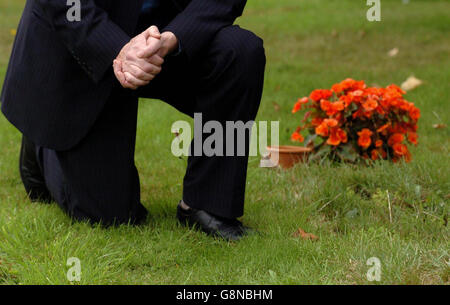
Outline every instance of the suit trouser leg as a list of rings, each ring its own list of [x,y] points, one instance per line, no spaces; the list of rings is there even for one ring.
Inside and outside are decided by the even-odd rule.
[[[191,153],[184,181],[183,200],[192,207],[205,210],[213,214],[228,218],[236,218],[242,216],[244,212],[244,203],[250,134],[247,134],[245,141],[241,143],[237,141],[237,135],[228,133],[226,127],[226,121],[236,122],[241,121],[246,123],[255,119],[260,103],[263,85],[265,58],[262,41],[253,34],[236,26],[232,26],[221,30],[216,36],[207,52],[204,62],[200,64],[201,69],[200,78],[202,85],[197,92],[197,102],[195,112],[202,113],[203,123],[212,120],[220,122],[224,131],[224,149],[226,154],[228,140],[234,138],[234,156],[196,156]],[[237,156],[237,145],[244,145],[245,156]],[[207,138],[208,134],[203,134],[203,141]],[[198,139],[194,138],[193,147]]]
[[[137,99],[129,96],[123,90],[117,89],[111,95],[99,117],[87,136],[75,147],[67,151],[60,152],[42,148],[37,149],[38,158],[42,163],[43,171],[47,186],[54,198],[64,211],[77,220],[87,220],[91,222],[100,222],[106,225],[125,223],[139,223],[146,218],[147,212],[140,202],[140,193],[139,178],[134,162],[137,114]]]
[[[84,140],[71,150],[60,152],[39,148],[38,156],[42,162],[45,179],[51,194],[65,211],[77,220],[87,220],[107,224],[133,222],[137,223],[144,219],[147,212],[140,202],[139,187],[139,179],[134,161],[137,109],[137,98],[130,97],[126,90],[116,90],[112,95],[96,122]],[[161,73],[149,85],[136,93],[141,96],[161,99],[187,114],[202,113],[204,123],[212,120],[220,122],[224,128],[227,121],[240,121],[247,122],[255,119],[259,106],[263,86],[265,58],[262,40],[250,32],[232,25],[219,31],[209,46],[197,60],[186,61],[181,57],[168,58]],[[246,154],[242,156],[190,156],[184,180],[183,198],[191,207],[204,210],[216,215],[228,218],[235,218],[243,215],[249,140],[247,136],[244,143]],[[231,135],[224,134],[224,142]],[[209,134],[204,134],[202,138],[207,138]],[[199,138],[194,138],[192,146],[195,142]]]
[[[237,26],[230,26],[219,31],[211,43],[201,56],[194,60],[184,62],[182,58],[168,58],[160,75],[140,92],[140,96],[159,98],[192,117],[194,113],[202,113],[203,124],[210,120],[219,121],[225,130],[226,121],[240,121],[247,122],[255,119],[260,103],[264,80],[265,58],[263,43],[261,39],[252,33]],[[244,156],[197,156],[191,155],[188,159],[187,171],[184,178],[183,199],[191,207],[203,210],[215,215],[227,218],[236,218],[243,215],[248,156],[249,136],[243,144],[246,152]],[[224,133],[224,143],[232,135]],[[195,137],[191,145],[191,150],[199,139]],[[203,141],[210,135],[206,133],[202,135]]]

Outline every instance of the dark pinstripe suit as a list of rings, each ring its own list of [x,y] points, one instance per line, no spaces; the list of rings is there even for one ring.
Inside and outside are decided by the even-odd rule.
[[[262,92],[265,59],[262,41],[252,33],[231,24],[242,12],[246,0],[173,0],[148,16],[139,16],[143,1],[82,0],[82,18],[80,22],[68,22],[66,0],[35,0],[27,2],[18,30],[1,96],[2,110],[6,117],[36,145],[48,187],[58,203],[74,218],[109,223],[141,220],[146,213],[139,200],[139,181],[134,162],[134,149],[138,97],[159,98],[186,113],[202,112],[204,120],[252,120],[256,115]],[[233,218],[242,215],[244,198],[247,157],[190,157],[184,183],[184,199],[190,205],[220,216]],[[164,31],[173,31],[182,45],[182,54],[167,58],[161,74],[147,86],[135,92],[120,88],[111,70],[112,61],[130,38],[152,24],[156,24]]]

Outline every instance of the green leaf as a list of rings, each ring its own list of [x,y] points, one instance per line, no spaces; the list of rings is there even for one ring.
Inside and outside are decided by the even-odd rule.
[[[356,162],[356,161],[358,158],[358,154],[351,143],[347,143],[347,144],[341,146],[338,151],[337,153],[339,157],[342,161]]]
[[[304,144],[305,142],[305,147],[307,147],[311,142],[314,146],[315,141],[317,137],[317,134],[310,134],[312,135],[308,135],[305,139]]]
[[[319,147],[313,155],[311,155],[310,160],[315,161],[323,160],[324,159],[329,156],[331,152],[331,148],[330,146],[325,144],[326,143],[322,143],[322,144],[317,147]]]

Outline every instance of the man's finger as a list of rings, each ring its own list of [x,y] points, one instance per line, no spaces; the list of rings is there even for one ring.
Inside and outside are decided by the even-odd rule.
[[[157,26],[153,25],[154,26],[149,27],[147,30],[149,36],[159,39],[161,38],[161,35],[159,30]]]
[[[127,73],[128,72],[136,78],[140,80],[147,81],[149,81],[153,79],[155,75],[151,73],[145,71],[141,69],[141,67],[131,63],[127,64],[125,69]]]
[[[116,77],[121,84],[125,89],[126,86],[126,79],[124,74],[122,71],[122,64],[120,61],[116,60],[114,60],[113,65],[114,72]]]
[[[134,65],[141,69],[142,70],[146,73],[155,75],[155,76],[161,72],[162,68],[161,66],[155,65],[150,63],[143,59],[136,61],[131,61],[127,62],[127,64]]]
[[[153,37],[153,38],[160,39],[161,37],[161,35],[157,27],[155,26],[151,26],[143,32],[141,34],[144,38],[146,40]]]
[[[122,70],[123,66],[121,61],[116,60],[115,59],[113,63],[114,72],[116,76],[123,88],[134,89],[138,88],[134,86],[127,82],[124,72]]]
[[[140,80],[135,77],[130,73],[128,72],[124,72],[126,80],[129,83],[133,86],[135,87],[130,89],[136,89],[139,87],[147,85],[149,82],[150,81],[146,81]]]
[[[164,58],[157,54],[154,55],[150,57],[150,58],[146,60],[147,62],[156,66],[157,66],[161,67],[164,62]]]
[[[137,52],[137,56],[140,58],[148,58],[157,53],[161,47],[162,44],[160,40],[159,39],[151,38],[148,41],[146,46],[141,50]]]

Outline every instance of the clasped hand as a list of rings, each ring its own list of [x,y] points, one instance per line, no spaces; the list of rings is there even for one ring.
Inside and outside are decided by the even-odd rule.
[[[169,53],[176,49],[178,42],[174,34],[170,32],[165,32],[161,34],[156,26],[152,26],[135,37],[127,44],[122,49],[113,63],[114,72],[117,79],[123,87],[135,90],[140,87],[148,84],[161,72],[164,61],[164,57]]]

